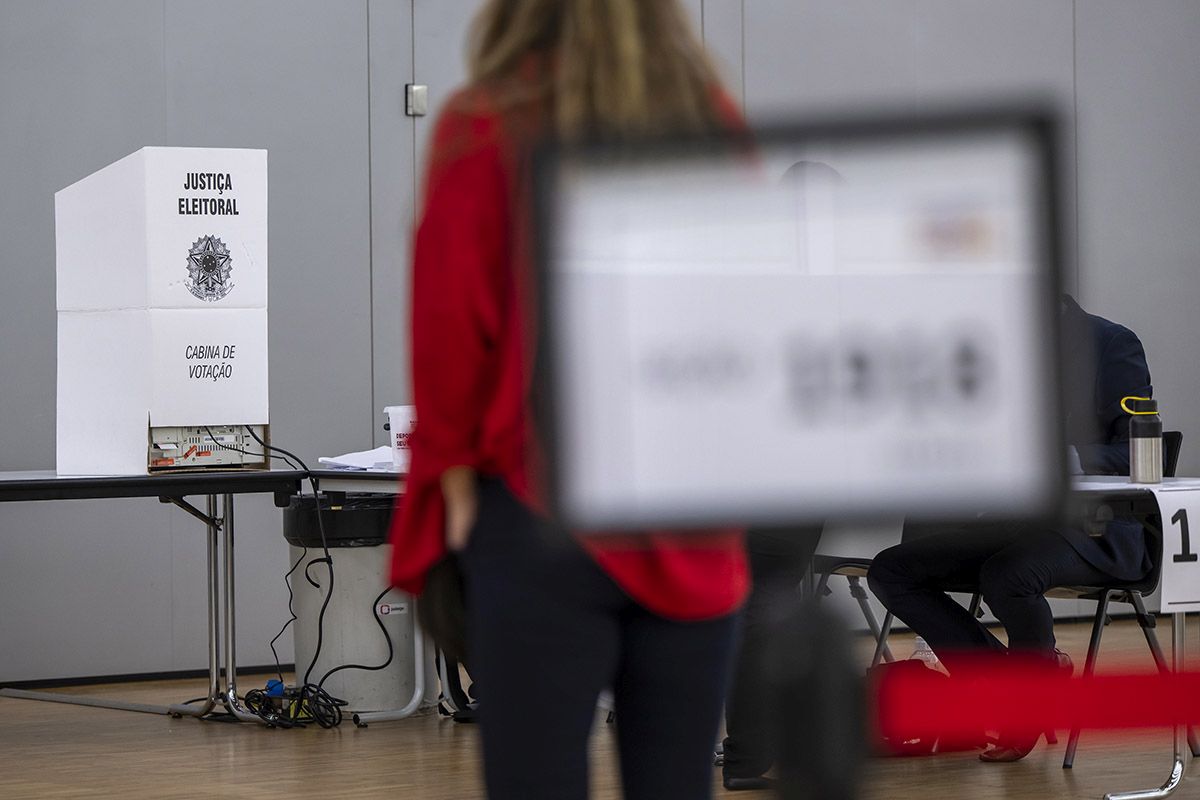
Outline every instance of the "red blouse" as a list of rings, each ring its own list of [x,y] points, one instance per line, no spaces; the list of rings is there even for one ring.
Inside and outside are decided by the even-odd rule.
[[[532,353],[532,266],[527,206],[528,144],[535,140],[540,125],[532,114],[501,113],[492,97],[480,89],[466,89],[452,98],[438,121],[431,148],[422,215],[415,239],[411,293],[412,383],[418,423],[411,439],[412,457],[405,495],[400,499],[391,526],[393,584],[419,595],[428,569],[444,555],[444,511],[439,477],[449,467],[464,465],[503,480],[513,494],[537,512],[541,510],[539,450],[534,439],[529,408]],[[661,616],[682,620],[709,619],[735,611],[745,597],[749,580],[740,530],[647,533],[580,536],[579,541],[603,569],[632,599]],[[737,118],[731,103],[721,110]]]

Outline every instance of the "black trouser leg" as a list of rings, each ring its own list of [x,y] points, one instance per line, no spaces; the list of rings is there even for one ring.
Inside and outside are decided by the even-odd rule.
[[[884,550],[876,556],[868,573],[868,585],[885,607],[927,641],[940,657],[956,651],[1003,650],[1003,645],[964,607],[946,595],[946,586],[973,587],[978,585],[979,573],[984,563],[1013,539],[1012,533],[961,530],[921,537]]]
[[[1014,527],[1010,530],[964,530],[923,537],[885,550],[875,559],[868,576],[870,586],[885,606],[922,636],[948,665],[954,662],[955,653],[1005,648],[969,611],[945,595],[946,589],[965,590],[981,589],[985,602],[1005,628],[1012,648],[1045,654],[1054,650],[1053,618],[1043,592],[1054,586],[1103,583],[1111,578],[1086,562],[1062,536],[1050,529]]]
[[[609,580],[567,536],[548,531],[495,481],[481,482],[479,521],[462,556],[468,617],[468,655],[473,675],[485,689],[479,708],[485,782],[490,798],[586,800],[588,792],[587,746],[599,692],[611,683],[616,670],[620,628],[615,614],[618,593]]]
[[[621,658],[615,690],[616,723],[625,800],[694,799],[712,796],[712,749],[719,726],[723,697],[728,682],[737,618],[727,617],[705,622],[683,623],[665,620],[639,608],[631,608],[623,617]]]
[[[564,532],[550,529],[493,480],[482,483],[479,520],[462,560],[467,590],[469,656],[473,675],[486,688],[480,711],[484,772],[490,798],[584,800],[588,792],[587,746],[599,691],[610,685],[616,689],[619,734],[626,798],[708,798],[711,788],[711,746],[715,738],[735,623],[732,617],[701,623],[679,623],[656,617],[631,601]]]
[[[743,616],[742,632],[729,693],[726,702],[726,738],[724,742],[724,775],[728,777],[756,777],[768,770],[775,759],[772,709],[776,698],[770,696],[764,675],[766,655],[772,634],[772,621],[784,616],[799,603],[798,585],[805,576],[822,532],[819,528],[752,530],[746,538],[753,585]]]
[[[1053,586],[1102,584],[1112,581],[1111,577],[1087,563],[1063,537],[1053,531],[1035,531],[1021,535],[986,561],[980,570],[979,583],[985,602],[1007,631],[1010,649],[1048,655],[1054,651],[1055,642],[1053,617],[1044,593]]]

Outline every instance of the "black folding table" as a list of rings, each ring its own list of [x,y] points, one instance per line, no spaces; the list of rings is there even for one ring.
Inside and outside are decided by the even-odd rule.
[[[7,689],[0,690],[0,696],[68,703],[150,713],[204,717],[220,705],[240,721],[259,721],[258,717],[244,708],[239,701],[236,686],[234,544],[234,496],[240,494],[275,494],[276,504],[286,506],[290,497],[300,491],[305,472],[289,470],[204,471],[145,475],[102,476],[59,476],[54,471],[0,472],[0,502],[147,497],[157,497],[161,502],[173,504],[203,522],[207,528],[209,691],[203,703],[160,706],[42,692]],[[206,510],[202,511],[186,499],[195,496],[206,496]],[[221,639],[223,643],[225,678],[221,679]],[[218,516],[218,496],[222,498],[221,511]]]

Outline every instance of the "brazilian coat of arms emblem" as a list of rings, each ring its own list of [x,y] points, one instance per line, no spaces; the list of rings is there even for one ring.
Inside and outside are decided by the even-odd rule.
[[[190,248],[187,259],[188,279],[185,285],[194,296],[204,301],[215,302],[225,297],[235,287],[231,279],[232,259],[227,247],[220,238],[210,235],[201,237]]]

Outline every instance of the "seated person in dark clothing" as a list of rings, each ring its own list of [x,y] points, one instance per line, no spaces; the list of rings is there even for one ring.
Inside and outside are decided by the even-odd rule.
[[[1137,581],[1151,570],[1151,558],[1142,525],[1131,519],[1114,519],[1100,536],[1090,536],[1080,527],[1055,527],[1043,525],[944,527],[914,539],[910,530],[908,540],[877,555],[868,574],[868,585],[883,604],[929,643],[952,674],[961,654],[984,651],[1006,652],[1004,645],[965,608],[944,594],[947,587],[976,589],[1008,634],[1008,650],[1044,657],[1050,663],[1056,658],[1053,617],[1043,593],[1054,586],[1103,584],[1114,580]],[[1061,319],[1064,357],[1065,432],[1076,474],[1129,474],[1129,418],[1119,406],[1124,396],[1152,397],[1151,381],[1143,348],[1137,336],[1127,328],[1083,311],[1072,298],[1063,297]],[[1023,757],[1037,742],[1004,740],[980,756],[984,761],[1011,761]]]

